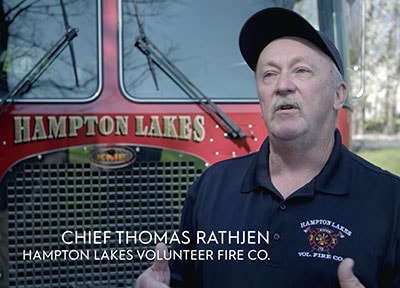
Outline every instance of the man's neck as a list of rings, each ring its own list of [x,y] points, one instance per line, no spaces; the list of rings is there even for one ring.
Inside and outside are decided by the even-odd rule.
[[[333,134],[325,138],[320,138],[314,141],[295,140],[291,141],[281,141],[270,137],[270,143],[269,166],[271,181],[285,199],[286,198],[300,188],[311,181],[314,177],[318,175],[328,160],[332,151],[334,144],[334,136]]]

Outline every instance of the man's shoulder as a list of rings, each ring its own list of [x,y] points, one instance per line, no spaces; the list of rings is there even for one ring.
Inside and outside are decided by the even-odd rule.
[[[188,194],[191,201],[204,204],[209,203],[217,197],[229,197],[230,201],[233,201],[232,195],[239,195],[240,190],[247,171],[252,164],[256,156],[256,153],[252,153],[247,155],[237,157],[219,161],[207,168],[202,174],[193,184],[190,189]]]
[[[250,167],[256,162],[257,153],[260,152],[256,152],[233,158],[226,159],[215,163],[206,169],[199,178],[196,184],[207,185],[209,184],[214,186],[222,183],[224,185],[236,183],[242,181]]]
[[[363,175],[366,181],[370,180],[374,181],[374,179],[380,179],[394,181],[392,182],[400,187],[400,177],[388,171],[383,169],[358,155],[354,153],[349,151],[351,157],[352,165],[352,166],[355,171],[353,172],[361,172],[360,175]],[[369,179],[366,177],[370,177]]]

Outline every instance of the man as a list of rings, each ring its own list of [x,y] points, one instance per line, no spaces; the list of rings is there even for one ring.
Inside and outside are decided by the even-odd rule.
[[[243,26],[240,36],[240,50],[249,67],[254,70],[261,111],[269,135],[257,153],[217,163],[208,169],[190,188],[182,214],[181,233],[188,232],[191,242],[174,246],[173,250],[213,250],[212,259],[194,261],[174,259],[169,262],[171,273],[166,260],[158,260],[138,278],[137,287],[201,287],[365,287],[400,287],[400,179],[376,167],[348,151],[341,143],[340,133],[336,129],[337,116],[345,101],[347,89],[343,79],[343,65],[338,51],[327,37],[316,30],[298,14],[281,8],[269,8],[256,13]],[[166,250],[166,246],[160,243],[156,248],[159,252]],[[266,238],[256,237],[260,231],[267,231]]]

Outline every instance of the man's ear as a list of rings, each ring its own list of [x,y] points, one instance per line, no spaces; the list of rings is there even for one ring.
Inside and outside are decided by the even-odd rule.
[[[334,109],[336,110],[340,110],[343,106],[347,97],[347,87],[346,83],[342,81],[342,82],[339,83],[336,89],[335,99],[334,104]]]

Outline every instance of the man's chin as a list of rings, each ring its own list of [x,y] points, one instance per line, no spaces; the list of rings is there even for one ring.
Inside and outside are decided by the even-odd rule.
[[[292,141],[297,139],[303,135],[305,131],[304,130],[299,128],[292,125],[293,126],[288,126],[273,128],[271,128],[270,132],[270,136],[280,140],[283,141]]]

